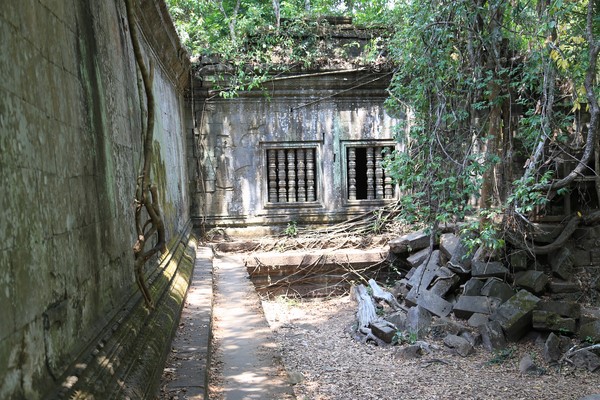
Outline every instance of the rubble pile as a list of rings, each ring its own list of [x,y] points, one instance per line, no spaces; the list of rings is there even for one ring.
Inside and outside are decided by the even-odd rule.
[[[517,251],[508,255],[506,262],[479,255],[471,256],[457,235],[450,233],[443,233],[431,252],[429,236],[423,232],[415,232],[390,241],[390,252],[396,255],[406,266],[406,273],[395,285],[391,293],[403,303],[401,312],[395,306],[390,314],[371,323],[372,334],[384,342],[398,341],[402,331],[412,335],[415,343],[426,334],[443,332],[443,344],[463,356],[469,355],[477,345],[491,351],[500,351],[532,332],[539,332],[544,341],[544,359],[551,364],[566,360],[592,371],[600,370],[600,343],[600,326],[600,313],[593,309],[584,309],[577,300],[581,294],[580,284],[575,279],[572,256],[568,248],[564,247],[548,257],[547,265],[529,259],[525,251]],[[573,347],[573,341],[578,341],[583,345]],[[527,360],[523,360],[524,369],[528,370]],[[413,349],[406,351],[411,354],[419,351]]]

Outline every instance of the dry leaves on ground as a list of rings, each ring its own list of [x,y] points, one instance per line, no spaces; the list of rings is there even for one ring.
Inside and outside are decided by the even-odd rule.
[[[427,338],[428,342],[439,348],[433,352],[416,359],[404,359],[398,356],[399,346],[377,346],[360,343],[353,339],[352,326],[355,322],[356,305],[348,296],[317,301],[298,301],[281,298],[263,301],[263,307],[282,354],[283,360],[291,380],[296,383],[295,392],[299,400],[384,399],[528,399],[577,399],[593,393],[600,393],[600,375],[566,365],[559,368],[546,365],[541,357],[542,349],[531,340],[516,344],[510,358],[501,360],[479,346],[475,354],[465,357],[453,354],[445,348],[442,342]],[[519,360],[527,353],[545,373],[533,375],[519,373]]]

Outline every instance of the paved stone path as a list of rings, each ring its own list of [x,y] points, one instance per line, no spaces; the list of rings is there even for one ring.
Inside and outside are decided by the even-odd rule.
[[[192,281],[181,318],[180,323],[165,370],[160,399],[200,400],[208,399],[208,382],[212,382],[212,399],[236,400],[269,399],[277,400],[294,399],[292,387],[289,383],[269,327],[264,317],[259,299],[240,258],[232,255],[213,255],[212,248],[199,247]],[[211,351],[209,339],[212,330],[215,346]]]
[[[224,400],[271,399],[293,399],[293,391],[287,380],[275,343],[272,339],[270,329],[262,311],[262,306],[240,258],[228,255],[214,257],[214,265],[216,288],[214,311],[214,335],[216,340],[215,359],[219,364],[222,380],[220,384]]]
[[[172,351],[168,359],[163,376],[163,382],[160,399],[180,399],[201,400],[207,398],[208,381],[207,366],[210,359],[210,339],[213,293],[213,253],[211,248],[205,247],[198,247],[192,280],[187,295],[177,332],[172,344]],[[169,376],[168,380],[164,379],[165,376]]]

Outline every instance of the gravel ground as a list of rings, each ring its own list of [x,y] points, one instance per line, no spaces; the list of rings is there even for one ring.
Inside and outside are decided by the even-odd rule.
[[[378,346],[360,343],[353,339],[352,326],[355,322],[356,303],[349,296],[317,301],[298,301],[281,298],[262,302],[263,308],[282,355],[285,366],[292,381],[297,382],[294,388],[297,398],[301,400],[382,399],[506,399],[579,399],[587,395],[600,392],[600,372],[592,373],[566,365],[559,369],[545,364],[542,355],[542,348],[531,340],[511,346],[513,356],[500,362],[497,356],[478,346],[474,354],[464,357],[451,353],[440,340],[424,339],[432,346],[438,347],[432,353],[415,359],[404,359],[399,354],[400,346]],[[536,374],[520,374],[519,362],[526,353],[530,355],[541,372]]]

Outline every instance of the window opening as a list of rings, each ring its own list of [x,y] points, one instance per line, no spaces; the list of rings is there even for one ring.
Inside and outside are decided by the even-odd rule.
[[[392,199],[394,194],[393,191],[392,178],[386,175],[382,165],[384,148],[387,152],[392,150],[392,146],[379,146],[367,147],[364,146],[360,147],[347,147],[347,170],[348,200]]]
[[[279,203],[308,202],[315,201],[317,196],[316,183],[316,164],[315,162],[316,148],[290,148],[288,149],[268,149],[267,154],[268,176],[268,201],[272,203]]]

